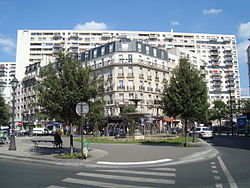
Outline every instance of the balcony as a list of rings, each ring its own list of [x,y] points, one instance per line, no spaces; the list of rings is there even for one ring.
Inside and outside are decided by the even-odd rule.
[[[210,59],[213,61],[218,61],[219,59],[219,57],[215,56],[210,56]]]
[[[119,78],[123,77],[124,79],[124,73],[118,73],[117,77],[121,77]]]
[[[156,87],[155,92],[160,93],[161,91],[158,87],[157,89]]]
[[[147,87],[147,91],[152,92],[153,90],[153,88],[149,87]]]
[[[173,35],[165,35],[165,39],[173,39]]]
[[[232,56],[234,54],[230,52],[226,52],[225,51],[224,56]]]
[[[231,62],[225,62],[225,65],[228,66],[233,66],[233,63]]]
[[[231,57],[225,57],[224,60],[227,61],[233,61],[233,58]]]
[[[212,89],[215,91],[221,91],[221,87],[216,87]]]
[[[220,76],[222,74],[218,71],[213,71],[212,74],[214,76]]]
[[[144,79],[144,75],[143,74],[139,74],[139,78]]]
[[[211,51],[215,52],[213,51],[218,51],[218,47],[211,47],[210,51],[213,52]]]
[[[214,81],[213,86],[218,87],[216,86],[221,86],[221,82],[215,82]]]
[[[61,34],[59,33],[55,33],[53,37],[56,38],[62,38]]]
[[[141,91],[145,91],[145,87],[143,86],[139,86],[139,90]]]
[[[107,91],[113,91],[113,86],[108,86],[106,90]]]
[[[212,52],[214,51],[210,52],[210,56],[215,56],[219,55],[219,52],[217,51]]]
[[[151,75],[147,75],[147,79],[150,80],[152,80],[152,76]]]
[[[127,90],[135,90],[135,86],[127,86]]]
[[[213,80],[221,80],[221,77],[220,76],[217,76],[213,77]]]
[[[111,38],[111,35],[108,33],[103,33],[102,36],[103,39],[107,39]]]
[[[151,39],[157,39],[158,37],[158,35],[152,34],[150,34],[149,37]]]
[[[132,78],[134,77],[134,74],[133,73],[129,73],[128,72],[127,77]]]
[[[112,99],[107,102],[109,105],[114,104],[114,101]]]
[[[108,77],[108,79],[112,79],[112,74],[109,74]]]
[[[117,90],[125,90],[125,86],[119,86],[118,85]]]
[[[220,62],[218,61],[210,61],[210,64],[213,66],[219,66],[220,64]]]

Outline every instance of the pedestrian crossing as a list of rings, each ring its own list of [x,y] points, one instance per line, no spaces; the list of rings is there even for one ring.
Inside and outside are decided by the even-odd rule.
[[[133,169],[135,170],[129,169],[100,169],[84,171],[76,173],[73,177],[68,177],[64,179],[59,184],[64,186],[55,185],[51,185],[46,188],[66,188],[79,186],[80,187],[89,187],[87,186],[93,187],[116,188],[138,188],[165,187],[168,185],[174,185],[176,176],[176,168],[167,168],[161,167],[163,168],[155,168]]]

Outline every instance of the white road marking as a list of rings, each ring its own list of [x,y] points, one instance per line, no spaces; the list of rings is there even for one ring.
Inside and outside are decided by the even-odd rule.
[[[68,188],[66,187],[58,186],[54,185],[51,185],[45,188]]]
[[[61,181],[63,181],[64,182],[77,184],[86,185],[94,186],[98,187],[111,188],[115,188],[113,187],[120,188],[142,188],[142,187],[144,188],[145,186],[137,186],[129,185],[119,184],[111,183],[96,181],[87,180],[71,178],[67,178]],[[147,187],[145,188],[149,188],[151,187]]]
[[[238,188],[237,184],[236,183],[228,170],[225,164],[220,156],[217,157],[217,158],[222,168],[222,169],[224,172],[231,188]]]
[[[115,180],[120,180],[127,181],[138,182],[151,183],[168,184],[175,184],[175,180],[160,179],[154,178],[148,178],[134,177],[122,176],[114,175],[100,174],[96,174],[88,172],[80,172],[75,175],[90,177],[101,178]]]
[[[211,162],[211,165],[215,165],[215,162]]]
[[[214,169],[218,168],[215,166],[214,166],[210,166]]]
[[[176,169],[174,168],[151,168],[149,169],[160,171],[176,171]]]
[[[216,188],[223,188],[223,185],[221,183],[217,183],[215,184]]]
[[[220,180],[221,179],[220,176],[214,176],[215,181],[216,180]]]
[[[212,170],[212,173],[218,173],[218,170]]]
[[[159,159],[161,160],[150,161],[134,162],[111,162],[101,161],[97,161],[97,164],[110,165],[141,165],[150,164],[154,164],[166,162],[172,161],[172,159]]]
[[[168,177],[169,176],[174,177],[176,176],[175,173],[168,173],[154,172],[142,171],[126,170],[120,170],[114,169],[116,170],[99,170],[97,171],[108,172],[122,173],[131,174],[145,175],[160,176],[164,176]]]

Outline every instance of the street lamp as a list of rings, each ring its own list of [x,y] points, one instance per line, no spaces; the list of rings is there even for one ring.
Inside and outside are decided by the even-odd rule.
[[[15,91],[18,84],[18,81],[15,76],[10,83],[12,87],[13,92],[12,95],[12,124],[11,129],[12,129],[11,133],[10,142],[9,150],[16,150],[15,135],[15,123],[14,119],[15,113],[15,95],[16,95]]]

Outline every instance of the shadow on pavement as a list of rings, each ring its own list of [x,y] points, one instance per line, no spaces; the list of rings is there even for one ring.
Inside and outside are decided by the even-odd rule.
[[[224,135],[220,136],[215,136],[213,140],[207,142],[212,144],[212,146],[217,147],[227,147],[231,148],[240,149],[250,150],[250,137],[232,136],[227,136]]]
[[[52,155],[57,154],[68,153],[70,152],[70,148],[68,147],[59,148],[55,148],[43,146],[41,146],[34,148],[30,149],[30,152],[37,153],[35,154],[42,155]],[[74,152],[79,152],[82,150],[74,148]]]

